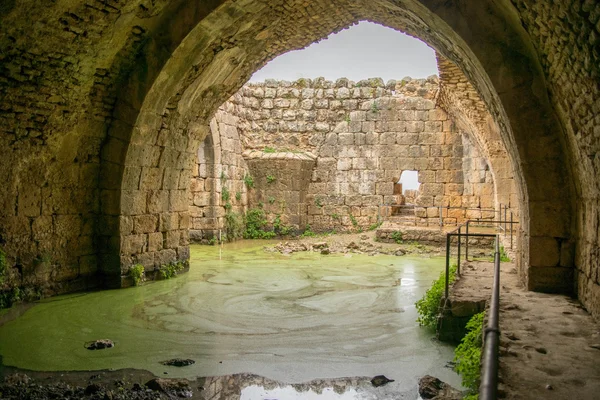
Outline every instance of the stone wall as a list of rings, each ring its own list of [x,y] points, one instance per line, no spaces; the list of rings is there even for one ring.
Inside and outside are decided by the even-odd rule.
[[[478,148],[486,161],[492,174],[495,194],[494,199],[494,208],[499,210],[508,207],[512,213],[515,221],[519,220],[519,198],[512,168],[506,147],[500,136],[500,130],[491,115],[485,103],[481,100],[480,96],[461,70],[454,64],[436,52],[437,63],[440,76],[440,91],[438,99],[439,106],[444,109],[463,132],[467,133],[470,140],[476,143]],[[464,170],[470,170],[466,166]],[[489,187],[483,190],[489,191]]]
[[[294,232],[303,232],[308,222],[307,213],[307,194],[309,190],[309,185],[315,163],[314,157],[303,153],[282,152],[278,153],[265,153],[261,151],[246,151],[244,155],[251,175],[254,180],[255,187],[250,192],[249,207],[254,208],[260,208],[265,211],[269,225],[273,226],[276,218],[279,218],[279,225],[290,229]]]
[[[292,151],[314,154],[317,162],[308,188],[307,202],[308,224],[317,231],[367,228],[390,213],[390,205],[399,202],[392,189],[404,170],[419,171],[420,192],[416,199],[415,220],[418,225],[439,225],[439,207],[451,207],[443,211],[444,223],[458,224],[468,218],[493,218],[494,200],[493,182],[487,163],[466,133],[458,132],[446,113],[435,104],[439,85],[436,76],[428,79],[392,81],[385,84],[378,77],[355,83],[342,78],[335,82],[320,79],[289,82],[268,81],[258,84],[248,84],[229,100],[240,119],[239,129],[244,149]]]
[[[190,232],[190,241],[206,243],[212,239],[222,238],[226,228],[225,217],[227,211],[241,215],[246,211],[248,204],[248,188],[243,179],[248,175],[248,168],[242,154],[242,147],[237,128],[240,119],[230,112],[231,104],[226,103],[217,111],[210,124],[210,133],[200,146],[198,150],[196,167],[191,182],[190,197],[190,215],[191,219]]]

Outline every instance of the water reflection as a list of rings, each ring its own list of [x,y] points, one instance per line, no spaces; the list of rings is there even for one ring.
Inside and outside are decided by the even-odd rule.
[[[291,386],[282,387],[269,390],[265,389],[264,387],[253,385],[242,390],[240,400],[276,400],[301,400],[344,400],[365,399],[365,397],[359,397],[359,393],[354,389],[349,389],[341,393],[337,393],[333,388],[325,388],[319,394],[310,389],[304,392],[300,392]]]

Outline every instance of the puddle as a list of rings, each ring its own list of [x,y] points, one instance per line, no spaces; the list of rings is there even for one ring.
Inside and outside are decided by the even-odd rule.
[[[338,254],[296,253],[289,256],[263,252],[264,242],[245,241],[219,247],[191,246],[191,271],[179,277],[134,288],[52,298],[33,306],[17,318],[0,327],[0,351],[4,364],[39,371],[90,370],[129,368],[144,369],[161,376],[190,378],[248,373],[264,376],[280,382],[295,383],[327,378],[385,375],[397,381],[391,387],[397,394],[415,390],[418,378],[426,374],[434,375],[455,386],[459,386],[459,377],[444,365],[452,359],[452,347],[437,343],[430,332],[417,326],[414,302],[421,297],[443,268],[443,258],[430,258],[354,255],[350,258]],[[302,393],[300,398],[286,388],[259,389],[247,386],[241,398],[368,399],[368,392],[324,390],[319,393]],[[85,342],[108,337],[116,343],[114,348],[92,352],[83,348]],[[195,359],[196,364],[183,368],[162,366],[159,361],[177,357]]]

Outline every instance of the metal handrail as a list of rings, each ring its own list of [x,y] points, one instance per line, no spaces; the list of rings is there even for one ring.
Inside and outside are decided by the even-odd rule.
[[[497,395],[499,360],[498,356],[499,340],[499,315],[500,261],[500,235],[496,234],[466,233],[461,232],[463,225],[468,225],[469,221],[465,224],[460,226],[452,232],[447,233],[446,242],[445,297],[444,304],[448,301],[449,295],[449,280],[450,250],[451,238],[455,235],[458,239],[457,270],[457,274],[460,275],[460,248],[461,238],[465,237],[468,242],[468,237],[495,237],[494,266],[494,277],[490,307],[488,318],[488,324],[483,333],[483,352],[481,369],[482,375],[479,391],[479,396],[480,400],[497,400]],[[512,224],[514,223],[511,217],[511,221],[493,221],[494,223],[503,224],[510,224],[512,232]]]
[[[484,342],[481,371],[482,369],[482,376],[479,391],[479,400],[497,400],[499,359],[498,355],[500,330],[499,329],[499,314],[500,262],[499,239],[497,235],[496,240],[494,263],[494,277],[491,302],[488,318],[488,324],[484,331],[483,338]]]

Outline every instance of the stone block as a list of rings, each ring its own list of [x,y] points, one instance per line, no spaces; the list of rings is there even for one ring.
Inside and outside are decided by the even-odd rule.
[[[158,219],[157,215],[146,214],[146,215],[133,216],[133,233],[135,234],[155,232],[158,227]]]
[[[146,211],[146,191],[136,190],[122,190],[121,193],[121,209],[123,215],[135,215],[144,214]]]
[[[432,207],[434,204],[434,197],[432,196],[424,195],[420,194],[415,200],[415,204],[418,206],[423,207]]]
[[[426,213],[426,217],[429,218],[438,218],[439,216],[439,208],[437,207],[428,207]]]
[[[346,171],[351,169],[352,167],[352,159],[350,158],[340,158],[337,163],[337,169],[340,171]]]
[[[175,230],[179,228],[179,214],[175,213],[161,213],[159,219],[159,232],[166,232],[171,230]]]
[[[54,232],[53,218],[50,216],[41,216],[34,219],[31,227],[32,231],[33,239],[39,241],[47,240],[51,237]]]
[[[462,196],[463,194],[463,184],[449,183],[444,186],[444,195],[453,196]],[[460,204],[456,206],[461,206],[461,204]]]
[[[415,207],[414,212],[415,212],[415,216],[419,218],[425,218],[427,215],[427,208],[421,207]]]
[[[155,253],[155,262],[154,267],[158,269],[159,268],[168,264],[177,262],[177,253],[175,249],[166,249]]]
[[[32,185],[21,186],[17,199],[18,211],[17,211],[19,216],[31,217],[35,217],[41,215],[42,206],[42,192],[40,187]]]
[[[529,244],[529,265],[533,267],[540,267],[559,266],[560,262],[560,243],[557,238],[549,237],[530,237]]]
[[[418,171],[418,182],[421,183],[432,183],[436,182],[436,171],[426,170],[420,170],[422,171]]]
[[[554,266],[555,267],[539,267],[531,266],[528,268],[527,279],[527,289],[533,291],[548,293],[556,293],[570,295],[574,292],[575,287],[574,280],[574,269]]]
[[[147,236],[144,234],[139,234],[135,235],[130,235],[122,236],[121,241],[121,255],[132,255],[139,254],[146,251],[147,240]]]
[[[160,232],[156,232],[148,234],[148,251],[150,252],[154,252],[159,251],[163,249],[163,234]]]
[[[204,206],[208,206],[210,203],[211,193],[207,192],[198,192],[200,193],[195,193],[193,197],[193,204],[200,207]]]
[[[443,195],[444,193],[444,185],[439,183],[422,183],[420,187],[420,193],[424,196],[430,196]]]
[[[424,122],[422,121],[416,121],[412,120],[414,121],[407,121],[406,124],[406,132],[412,133],[416,133],[423,132],[424,128]]]
[[[169,207],[169,191],[163,190],[149,190],[147,193],[147,211],[150,213],[159,213],[163,212],[168,211]]]
[[[394,189],[394,183],[392,182],[380,182],[376,184],[376,191],[375,193],[379,195],[393,195]]]
[[[169,193],[169,211],[186,211],[188,207],[188,194],[186,190],[170,190]]]

